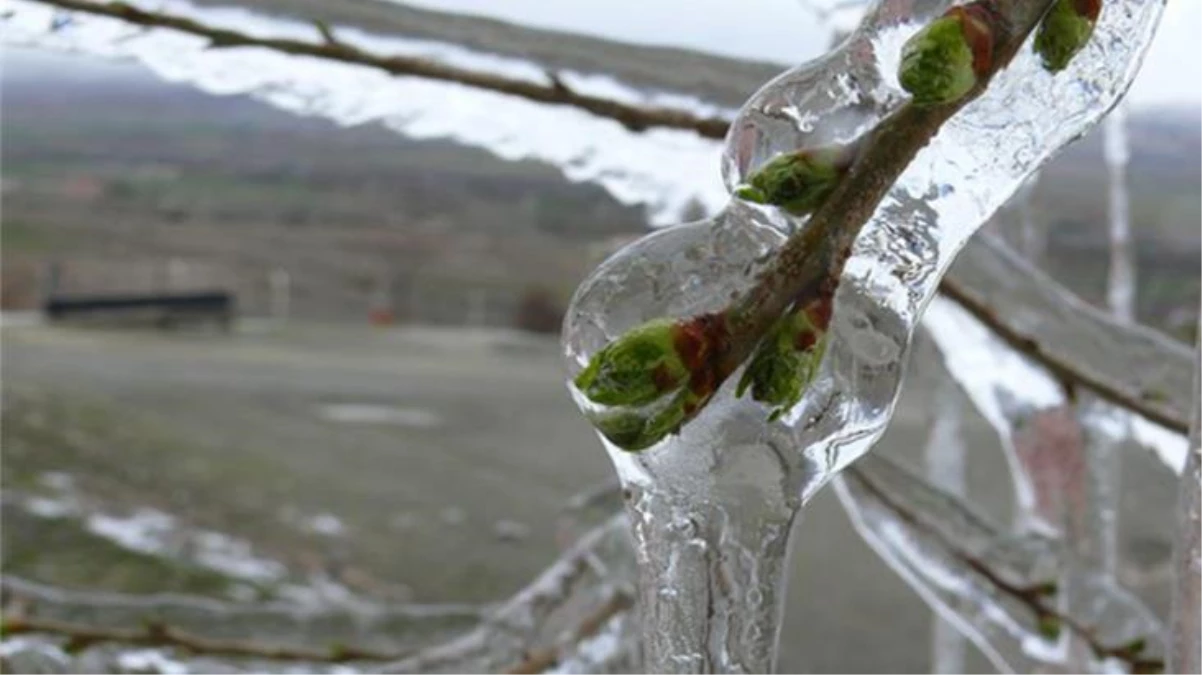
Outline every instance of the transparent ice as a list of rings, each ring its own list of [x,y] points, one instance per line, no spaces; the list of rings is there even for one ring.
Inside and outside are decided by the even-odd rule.
[[[695,172],[697,166],[716,167],[721,145],[688,131],[659,129],[637,132],[577,109],[542,104],[454,83],[392,76],[381,71],[314,58],[292,56],[258,48],[209,49],[206,39],[166,30],[147,30],[105,17],[66,13],[28,0],[7,0],[1,24],[3,44],[66,51],[139,62],[167,81],[187,83],[213,95],[244,94],[296,114],[323,117],[345,127],[374,122],[413,138],[445,138],[488,150],[507,160],[532,159],[558,166],[569,181],[598,183],[622,203],[646,205],[652,224],[668,224],[694,200],[711,212],[717,211],[727,199],[716,170]],[[547,84],[548,68],[534,61],[469,49],[454,43],[370,33],[359,29],[336,27],[338,40],[376,54],[418,56],[484,73]],[[239,7],[198,6],[184,0],[136,0],[133,5],[255,35],[318,41],[322,38],[311,23],[251,12]],[[639,88],[604,74],[558,70],[555,75],[574,91],[639,105],[686,109],[700,116],[731,116],[733,111],[690,94]]]
[[[1162,3],[1131,0],[1106,3],[1092,40],[1066,70],[1054,76],[1044,71],[1027,47],[994,80],[989,91],[950,120],[896,182],[859,236],[837,291],[831,341],[819,373],[800,403],[774,424],[767,423],[768,410],[753,401],[733,397],[734,373],[695,420],[641,454],[631,454],[605,443],[625,489],[639,554],[647,668],[656,672],[765,671],[773,667],[789,532],[798,509],[829,479],[870,448],[886,426],[896,398],[913,329],[957,249],[1042,162],[1098,121],[1125,91],[1152,34]],[[777,210],[734,202],[712,218],[648,235],[609,258],[580,286],[565,320],[563,343],[570,374],[575,375],[599,349],[645,321],[664,317],[683,318],[721,309],[751,285],[777,245],[806,222]],[[729,189],[780,153],[855,142],[906,100],[895,79],[900,47],[911,34],[950,4],[936,1],[882,0],[872,8],[859,28],[833,52],[770,81],[748,101],[731,127],[721,169]],[[579,392],[572,392],[586,412],[597,412]]]
[[[1033,672],[1038,660],[1028,652],[1045,653],[1053,648],[1038,632],[1029,611],[1000,591],[997,585],[969,566],[968,557],[980,562],[1000,578],[1019,588],[1055,580],[1059,552],[1055,540],[1036,533],[1017,536],[983,518],[951,495],[937,491],[894,462],[882,456],[868,455],[835,481],[836,489],[856,528],[874,550],[938,613],[970,639],[1001,672]]]
[[[1047,245],[1047,226],[1038,220],[1034,203],[1039,180],[1039,173],[1035,172],[1020,188],[1016,196],[1019,221],[1019,236],[1020,244],[1019,249],[1028,260],[1037,265],[1041,264]]]
[[[1152,649],[1160,650],[1160,622],[1134,595],[1119,586],[1115,574],[1119,452],[1127,445],[1147,445],[1149,436],[1162,446],[1154,449],[1158,457],[1182,458],[1186,439],[1172,434],[1138,436],[1134,430],[1153,428],[1152,424],[1084,392],[1071,402],[1049,372],[1006,346],[965,311],[946,300],[936,298],[929,307],[922,324],[942,352],[946,368],[997,433],[1008,461],[1015,490],[1015,537],[1043,537],[1057,542],[1059,561],[1055,576],[1063,593],[1057,599],[1060,610],[1082,621],[1095,617],[1101,632],[1109,631],[1112,646],[1138,638],[1147,639]],[[1025,658],[1077,672],[1111,672],[1116,664],[1097,661],[1077,637],[1065,631],[1057,645],[1030,639],[1019,644]],[[993,660],[999,668],[1028,671],[1011,656]],[[990,640],[998,654],[1004,653],[994,634]]]
[[[965,411],[962,395],[945,369],[933,369],[936,380],[929,434],[925,451],[926,473],[931,484],[959,497],[963,497],[966,489],[966,450],[961,427]],[[958,627],[935,613],[932,624],[931,667],[932,673],[957,673],[966,671],[966,643]]]
[[[1110,310],[1120,319],[1129,322],[1134,321],[1136,284],[1131,234],[1127,174],[1129,155],[1127,132],[1127,106],[1119,103],[1106,119],[1104,126],[1104,156],[1108,171],[1108,207],[1110,262],[1107,290],[1107,299]]]

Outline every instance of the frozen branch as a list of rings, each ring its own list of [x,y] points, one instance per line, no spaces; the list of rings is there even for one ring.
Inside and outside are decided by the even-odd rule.
[[[871,455],[845,471],[838,492],[861,534],[894,566],[903,565],[899,572],[927,601],[943,605],[974,630],[990,631],[981,647],[996,657],[1001,639],[1019,645],[1031,638],[1056,639],[1063,628],[1073,632],[1087,645],[1098,660],[1115,659],[1124,663],[1128,672],[1162,671],[1164,661],[1144,655],[1156,635],[1122,636],[1122,641],[1111,643],[1100,633],[1098,617],[1076,617],[1062,611],[1055,602],[1059,588],[1036,575],[1055,569],[1052,544],[1035,539],[1006,541],[994,526],[973,513],[957,499],[928,484],[879,455]],[[1034,627],[1022,628],[1021,615],[1007,609],[1007,603],[1023,610]],[[947,606],[948,598],[960,605]]]
[[[1191,391],[1191,354],[1188,348],[1149,329],[1120,321],[1104,311],[1091,307],[987,233],[977,235],[961,252],[940,289],[946,297],[958,303],[1017,351],[1033,359],[1067,384],[1089,389],[1103,399],[1137,413],[1183,435],[1189,430]]]
[[[282,661],[323,662],[339,663],[354,661],[385,661],[400,658],[396,653],[382,653],[333,643],[326,649],[309,649],[267,644],[244,640],[218,640],[195,635],[164,624],[148,623],[139,628],[99,627],[9,613],[4,617],[2,627],[4,636],[40,634],[66,638],[66,652],[77,652],[98,643],[115,642],[127,645],[181,648],[191,653]]]
[[[446,641],[475,627],[487,614],[486,608],[468,605],[409,605],[338,607],[301,606],[279,602],[244,604],[176,594],[137,595],[61,589],[5,575],[0,581],[6,618],[20,617],[25,633],[37,630],[33,626],[58,627],[75,632],[116,630],[124,637],[147,638],[138,631],[149,625],[163,627],[198,644],[222,645],[232,640],[252,639],[262,651],[305,653],[324,651],[311,649],[316,644],[346,646],[353,652],[389,655],[393,657],[430,644]]]
[[[630,590],[635,574],[629,531],[624,515],[616,515],[588,534],[538,577],[499,608],[474,630],[460,637],[383,667],[384,672],[540,672],[559,662],[571,646],[591,636],[616,615],[629,610],[633,596]],[[626,643],[633,642],[634,624],[628,621]]]
[[[1190,385],[1187,376],[1188,350],[1144,328],[1125,326],[1086,305],[1061,286],[1037,273],[998,243],[981,234],[969,241],[956,264],[941,283],[941,293],[961,304],[1016,349],[1043,364],[1067,382],[1094,390],[1100,397],[1184,434],[1189,426]],[[256,47],[373,68],[398,75],[453,82],[549,104],[573,107],[619,122],[634,130],[664,127],[690,130],[705,138],[723,139],[729,120],[699,117],[687,110],[643,107],[575,93],[552,74],[544,84],[472,71],[418,58],[386,56],[367,52],[338,39],[334,28],[315,21],[315,33],[323,39],[314,42],[260,37],[226,28],[212,27],[188,18],[138,9],[124,3],[81,0],[35,0],[65,10],[119,19],[135,25],[179,31],[207,39],[216,47]],[[1133,362],[1127,355],[1141,355]]]
[[[1174,558],[1173,602],[1171,613],[1169,643],[1169,672],[1191,673],[1202,672],[1202,618],[1199,614],[1202,603],[1202,337],[1195,351],[1193,419],[1185,468],[1181,477]]]
[[[592,637],[602,630],[609,621],[619,614],[633,608],[633,598],[627,591],[617,590],[610,595],[608,600],[584,618],[568,635],[564,647],[571,647]],[[558,646],[532,651],[518,664],[510,668],[505,672],[516,674],[528,674],[541,673],[559,663],[563,657],[563,649]]]
[[[604,118],[611,119],[634,131],[657,127],[689,130],[710,138],[722,138],[729,122],[725,119],[698,117],[687,111],[669,108],[636,106],[596,96],[577,93],[552,76],[546,84],[492,74],[483,73],[417,57],[375,54],[337,39],[329,26],[321,22],[315,23],[315,29],[323,40],[314,41],[261,37],[231,29],[215,27],[181,16],[143,10],[123,2],[95,2],[88,0],[35,0],[43,4],[66,10],[118,19],[135,25],[173,30],[207,39],[211,48],[257,47],[293,55],[307,56],[377,69],[393,75],[448,81],[519,97],[541,103],[574,107]]]
[[[196,655],[217,655],[247,659],[317,663],[368,661],[379,663],[372,669],[387,672],[542,672],[569,659],[614,664],[615,668],[637,669],[638,653],[633,599],[634,561],[624,516],[616,515],[586,535],[535,580],[493,611],[452,607],[421,607],[333,609],[296,608],[278,604],[240,605],[178,595],[142,596],[66,591],[6,577],[4,636],[37,635],[65,639],[69,651],[83,650],[100,643],[177,648]],[[394,630],[391,648],[381,648],[376,632]],[[282,642],[292,629],[300,645]],[[332,628],[330,634],[313,630],[316,624]],[[453,631],[447,618],[455,619]],[[363,632],[356,640],[356,626]]]
[[[916,51],[904,54],[898,76],[912,96],[856,140],[835,148],[806,148],[779,155],[745,175],[736,193],[744,202],[773,205],[795,217],[809,215],[806,225],[787,237],[756,276],[753,285],[716,311],[664,321],[661,316],[627,331],[593,354],[574,380],[575,387],[595,411],[587,414],[611,443],[628,451],[642,451],[694,420],[728,378],[763,345],[754,362],[748,364],[736,396],[750,384],[753,397],[776,408],[769,420],[794,407],[808,383],[798,371],[811,359],[819,359],[832,316],[836,292],[857,239],[895,183],[950,119],[987,91],[996,74],[1005,69],[1052,4],[1052,0],[977,1],[932,20],[905,45]],[[764,339],[774,329],[776,338]]]

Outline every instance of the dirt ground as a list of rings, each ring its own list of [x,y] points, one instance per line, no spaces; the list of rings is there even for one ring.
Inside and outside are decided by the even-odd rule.
[[[491,601],[513,592],[536,574],[564,544],[557,517],[571,495],[608,480],[612,471],[601,447],[566,395],[555,341],[517,333],[321,325],[244,324],[232,335],[192,333],[165,334],[56,328],[5,318],[2,330],[5,487],[24,489],[40,475],[57,470],[75,477],[81,490],[117,505],[157,507],[185,521],[252,541],[257,551],[301,570],[323,569],[361,590],[425,601]],[[797,528],[780,668],[787,672],[927,672],[930,614],[917,597],[860,541],[829,490],[815,499]],[[1168,606],[1161,570],[1169,549],[1169,525],[1164,520],[1176,498],[1173,478],[1146,456],[1131,452],[1125,466],[1121,550],[1141,585],[1137,588],[1161,614]],[[984,422],[974,417],[967,429],[970,493],[1001,519],[1007,517],[1009,481],[996,440]],[[891,428],[877,450],[915,459],[925,443],[929,393],[917,385],[906,390]],[[13,550],[36,546],[42,557],[73,561],[74,580],[86,586],[93,561],[24,531],[6,538],[6,566]],[[974,653],[970,667],[987,672],[988,664]]]

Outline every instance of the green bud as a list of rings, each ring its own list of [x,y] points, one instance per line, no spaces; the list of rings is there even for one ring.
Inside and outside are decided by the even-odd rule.
[[[1057,0],[1042,21],[1035,36],[1034,49],[1040,55],[1044,67],[1049,71],[1055,73],[1064,69],[1075,55],[1082,49],[1091,37],[1097,17],[1100,11],[1100,0]]]
[[[1167,402],[1173,399],[1167,391],[1159,389],[1150,389],[1141,392],[1141,398],[1151,402]]]
[[[1120,647],[1118,651],[1126,655],[1134,657],[1139,655],[1144,652],[1147,646],[1147,642],[1145,638],[1141,637],[1132,640]]]
[[[686,389],[681,391],[660,409],[652,411],[625,409],[599,414],[591,418],[592,423],[611,443],[628,452],[637,452],[651,447],[667,436],[678,432],[687,417],[691,402],[695,403],[695,397]]]
[[[1037,629],[1041,636],[1050,640],[1055,640],[1059,638],[1061,627],[1061,623],[1058,617],[1052,615],[1044,614],[1039,617]]]
[[[777,322],[757,348],[736,389],[736,396],[741,396],[750,387],[752,399],[775,407],[768,420],[775,421],[800,401],[803,393],[815,376],[824,354],[828,340],[825,329],[816,326],[807,312],[798,310],[787,314]]]
[[[351,655],[350,649],[344,644],[335,642],[330,645],[328,651],[328,656],[331,661],[339,662],[348,660]]]
[[[677,329],[673,321],[661,319],[651,321],[631,330],[596,353],[585,368],[575,377],[574,384],[589,400],[604,405],[640,406],[648,404],[680,386],[688,376],[688,372],[677,351],[675,341]]]
[[[1036,595],[1043,596],[1051,596],[1057,594],[1058,590],[1058,583],[1055,581],[1045,581],[1034,586],[1033,590]]]
[[[94,641],[78,636],[74,636],[59,645],[62,651],[69,655],[76,656],[92,645]]]
[[[841,151],[826,149],[800,151],[777,156],[765,164],[750,176],[747,183],[736,187],[734,195],[752,203],[779,206],[794,215],[801,216],[812,212],[833,192],[846,168],[840,160]]]
[[[988,74],[992,66],[993,37],[987,12],[980,6],[973,4],[952,8],[911,37],[903,46],[899,79],[901,86],[912,95],[915,104],[925,106],[944,104],[954,102],[964,97],[976,86],[979,78]]]

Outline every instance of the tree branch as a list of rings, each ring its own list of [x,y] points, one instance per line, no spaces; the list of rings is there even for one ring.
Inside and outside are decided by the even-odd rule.
[[[812,329],[825,334],[829,324],[835,293],[857,238],[893,185],[950,118],[987,91],[995,75],[1006,67],[1055,0],[979,0],[974,6],[990,19],[985,69],[978,72],[974,61],[971,86],[952,97],[923,100],[911,98],[840,154],[852,154],[851,165],[842,171],[843,160],[808,160],[820,163],[825,173],[840,173],[832,190],[800,209],[814,209],[803,229],[789,236],[773,256],[752,287],[720,311],[676,321],[669,336],[659,338],[683,365],[684,382],[666,366],[655,376],[656,361],[627,357],[632,345],[645,339],[638,326],[597,352],[575,382],[585,397],[600,405],[630,405],[635,412],[601,413],[593,418],[608,440],[630,451],[644,450],[697,417],[729,376],[748,360],[760,344],[780,344],[763,338],[791,312],[808,314],[809,349],[817,342]],[[768,182],[782,184],[782,193],[799,192],[796,186],[818,181],[794,174],[783,180],[770,175],[795,171],[777,166],[774,159],[757,170],[767,176],[763,187],[750,178],[752,192],[765,193]],[[641,392],[625,383],[655,380],[655,393],[671,402],[648,414],[637,408],[655,400],[640,400]],[[774,373],[775,364],[789,364],[782,354],[765,357],[769,377],[797,381],[798,375],[782,367]],[[797,403],[797,399],[768,401],[753,393],[756,398],[778,407],[773,416]],[[788,389],[767,382],[763,387],[767,396],[789,395]],[[789,207],[762,194],[749,200]],[[804,161],[794,165],[797,171],[817,171]],[[601,375],[597,396],[588,391]],[[777,159],[793,161],[797,156],[780,155]],[[787,342],[796,342],[794,328]],[[948,62],[946,53],[933,57]],[[745,373],[757,370],[752,362]]]
[[[1179,375],[1188,371],[1188,350],[1148,330],[1124,325],[1090,308],[1065,288],[1037,273],[995,241],[980,243],[988,235],[980,234],[970,240],[958,260],[986,261],[985,265],[956,264],[940,284],[940,292],[960,304],[1022,354],[1031,357],[1066,381],[1091,389],[1105,399],[1183,434],[1189,427],[1191,394],[1189,380]],[[60,9],[118,19],[136,25],[174,30],[209,39],[214,47],[256,47],[373,68],[396,75],[454,82],[548,104],[574,107],[616,121],[635,131],[658,127],[688,130],[708,139],[724,139],[729,123],[727,119],[698,117],[687,110],[643,107],[576,93],[551,74],[546,85],[463,69],[419,58],[384,56],[367,52],[337,39],[327,24],[315,24],[324,42],[258,37],[230,29],[209,26],[188,18],[142,10],[121,2],[93,2],[86,0],[33,0]],[[1055,331],[1056,324],[1066,321],[1088,328],[1092,353],[1080,350],[1082,332]],[[1146,358],[1140,367],[1131,367],[1129,355],[1134,344]],[[1019,302],[1030,303],[1021,307],[1026,319],[1012,313]]]
[[[537,578],[510,599],[473,631],[445,643],[431,647],[406,659],[382,666],[382,671],[391,673],[434,672],[491,672],[530,669],[545,663],[544,668],[559,660],[562,648],[580,641],[598,630],[609,618],[629,608],[630,596],[626,589],[633,581],[635,569],[629,530],[623,514],[617,514],[587,534]],[[630,631],[629,639],[634,639],[634,632]]]
[[[480,624],[489,613],[486,607],[470,605],[418,605],[412,604],[346,607],[303,606],[280,602],[245,604],[177,594],[134,595],[99,591],[67,590],[5,575],[0,580],[5,615],[15,614],[26,619],[103,629],[115,627],[139,628],[149,624],[167,626],[197,638],[218,641],[253,637],[254,641],[276,649],[303,649],[315,643],[349,645],[358,651],[385,654],[405,654],[429,644],[448,641]]]
[[[1180,479],[1173,558],[1174,574],[1169,636],[1169,665],[1172,672],[1191,672],[1202,671],[1202,618],[1199,614],[1199,606],[1202,602],[1202,532],[1199,525],[1202,520],[1202,332],[1195,347],[1193,418],[1186,464]]]
[[[957,258],[940,289],[945,296],[959,304],[1014,349],[1031,358],[1066,383],[1091,390],[1105,400],[1135,412],[1183,435],[1188,431],[1191,412],[1193,363],[1191,349],[1150,329],[1117,321],[1110,313],[1092,307],[1025,260],[992,235],[981,233],[971,239]]]
[[[1132,673],[1161,672],[1164,667],[1164,660],[1140,656],[1144,646],[1135,644],[1111,645],[1103,643],[1096,631],[1074,617],[1062,612],[1051,602],[1056,594],[1055,588],[1044,584],[1021,585],[1010,582],[982,558],[962,548],[959,542],[946,534],[920,513],[910,509],[892,496],[873,479],[864,467],[853,465],[845,470],[846,480],[854,481],[895,516],[934,542],[950,556],[1002,594],[1018,602],[1028,610],[1041,628],[1048,626],[1053,634],[1058,633],[1061,625],[1077,634],[1099,659],[1112,658],[1125,662]],[[954,498],[947,496],[948,501],[955,502]]]
[[[353,661],[387,661],[401,658],[400,654],[376,652],[349,646],[334,644],[325,649],[306,649],[238,640],[219,640],[192,634],[165,624],[149,623],[142,628],[101,627],[9,613],[3,618],[2,631],[5,636],[28,634],[48,634],[67,638],[66,652],[78,651],[98,643],[115,642],[140,646],[181,648],[192,653],[255,658],[284,661],[322,662],[339,663]]]
[[[101,642],[176,647],[197,654],[223,655],[243,658],[320,663],[372,660],[375,672],[540,672],[572,656],[577,645],[605,630],[617,632],[617,649],[604,658],[620,660],[633,653],[629,647],[637,642],[635,623],[627,613],[632,611],[635,563],[626,520],[620,513],[593,529],[528,585],[494,610],[479,615],[474,628],[449,634],[439,626],[423,631],[427,641],[419,650],[406,636],[395,635],[391,644],[404,643],[402,648],[389,650],[360,646],[372,640],[342,630],[332,637],[297,622],[296,615],[313,614],[312,608],[254,605],[245,607],[188,596],[151,596],[153,601],[135,596],[66,591],[6,577],[5,581],[4,637],[23,633],[67,637],[68,651],[82,650]],[[348,614],[348,622],[375,631],[388,628],[367,607]],[[223,613],[245,612],[247,621],[234,624],[237,640],[221,637]],[[161,620],[162,613],[129,613],[131,608],[166,605],[187,610],[170,616],[181,622]],[[383,609],[382,614],[428,615],[424,623],[439,624],[440,613],[404,607]],[[328,644],[325,649],[276,643],[278,631],[296,630],[302,644]],[[423,623],[393,628],[417,632]],[[202,609],[207,621],[197,621],[197,608]],[[47,617],[44,605],[55,611]],[[610,621],[622,615],[617,625]]]
[[[634,604],[633,597],[627,592],[619,590],[611,594],[609,599],[586,617],[571,632],[567,640],[567,645],[575,645],[597,634],[609,620],[621,613],[632,608]],[[505,670],[508,674],[530,674],[541,673],[560,662],[562,658],[560,647],[555,647],[532,651],[519,663]]]
[[[380,55],[366,51],[342,41],[329,39],[334,35],[328,30],[319,30],[324,39],[320,43],[284,38],[257,37],[240,31],[210,26],[186,17],[143,10],[123,2],[94,2],[87,0],[35,0],[41,3],[62,9],[117,19],[136,25],[173,30],[208,39],[212,48],[257,47],[289,54],[307,56],[373,68],[395,75],[447,81],[515,96],[542,103],[575,107],[600,117],[611,119],[634,131],[657,127],[689,130],[709,138],[723,138],[728,124],[726,119],[698,117],[687,111],[663,107],[643,107],[576,92],[553,80],[545,84],[495,74],[483,73],[417,57]]]

